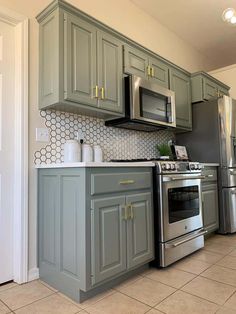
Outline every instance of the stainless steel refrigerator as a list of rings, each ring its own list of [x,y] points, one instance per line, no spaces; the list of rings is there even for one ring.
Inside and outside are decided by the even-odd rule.
[[[224,96],[216,100],[194,104],[193,105],[193,131],[188,133],[179,134],[176,136],[176,140],[179,145],[186,145],[190,158],[194,161],[214,163],[220,163],[218,174],[220,214],[220,224],[219,233],[232,233],[236,232],[236,101],[228,96]]]

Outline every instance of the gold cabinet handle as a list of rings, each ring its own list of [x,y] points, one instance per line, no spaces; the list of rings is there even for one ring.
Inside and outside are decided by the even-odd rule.
[[[104,100],[105,98],[105,89],[103,86],[101,89],[101,99]]]
[[[155,73],[154,75],[155,71],[154,73],[154,69],[155,68],[151,67],[151,76],[154,77]]]
[[[118,183],[121,185],[124,185],[133,184],[136,182],[133,180],[122,180]]]
[[[99,99],[98,98],[99,94],[98,96],[99,92],[99,89],[97,85],[95,87],[95,94],[94,98],[95,98]]]
[[[123,205],[122,208],[122,219],[124,220],[128,220],[129,216],[128,218],[128,209],[126,205]]]
[[[151,68],[148,64],[147,71],[148,76],[151,76]]]
[[[130,216],[129,214],[130,219],[134,220],[132,219],[134,219],[134,215],[133,206],[134,205],[130,204]]]

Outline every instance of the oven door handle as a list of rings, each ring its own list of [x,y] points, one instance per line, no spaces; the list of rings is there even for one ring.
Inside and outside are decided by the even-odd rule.
[[[177,247],[196,238],[200,236],[205,235],[208,231],[205,229],[201,229],[199,232],[193,235],[188,237],[185,239],[184,239],[181,241],[174,243],[166,244],[166,248],[170,248]]]
[[[204,179],[207,177],[202,175],[200,176],[188,176],[172,177],[163,177],[163,181],[166,182],[173,181],[177,181],[182,180],[180,181],[187,180],[200,179]]]

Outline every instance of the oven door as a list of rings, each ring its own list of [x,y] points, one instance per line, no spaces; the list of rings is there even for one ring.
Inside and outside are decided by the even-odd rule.
[[[131,100],[131,119],[150,123],[160,125],[174,127],[176,126],[175,107],[175,93],[172,91],[159,85],[145,79],[135,76],[130,76]]]
[[[178,175],[163,175],[162,182],[163,187],[162,192],[161,217],[161,222],[162,226],[161,231],[161,242],[165,242],[173,239],[203,227],[202,212],[201,183],[202,176],[197,174],[182,174]]]

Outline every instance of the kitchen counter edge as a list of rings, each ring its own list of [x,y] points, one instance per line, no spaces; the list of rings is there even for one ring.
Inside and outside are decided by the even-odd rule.
[[[35,168],[39,169],[56,168],[81,168],[86,167],[90,168],[101,167],[154,167],[156,163],[150,162],[78,162],[74,163],[59,163],[45,164],[35,165]]]

